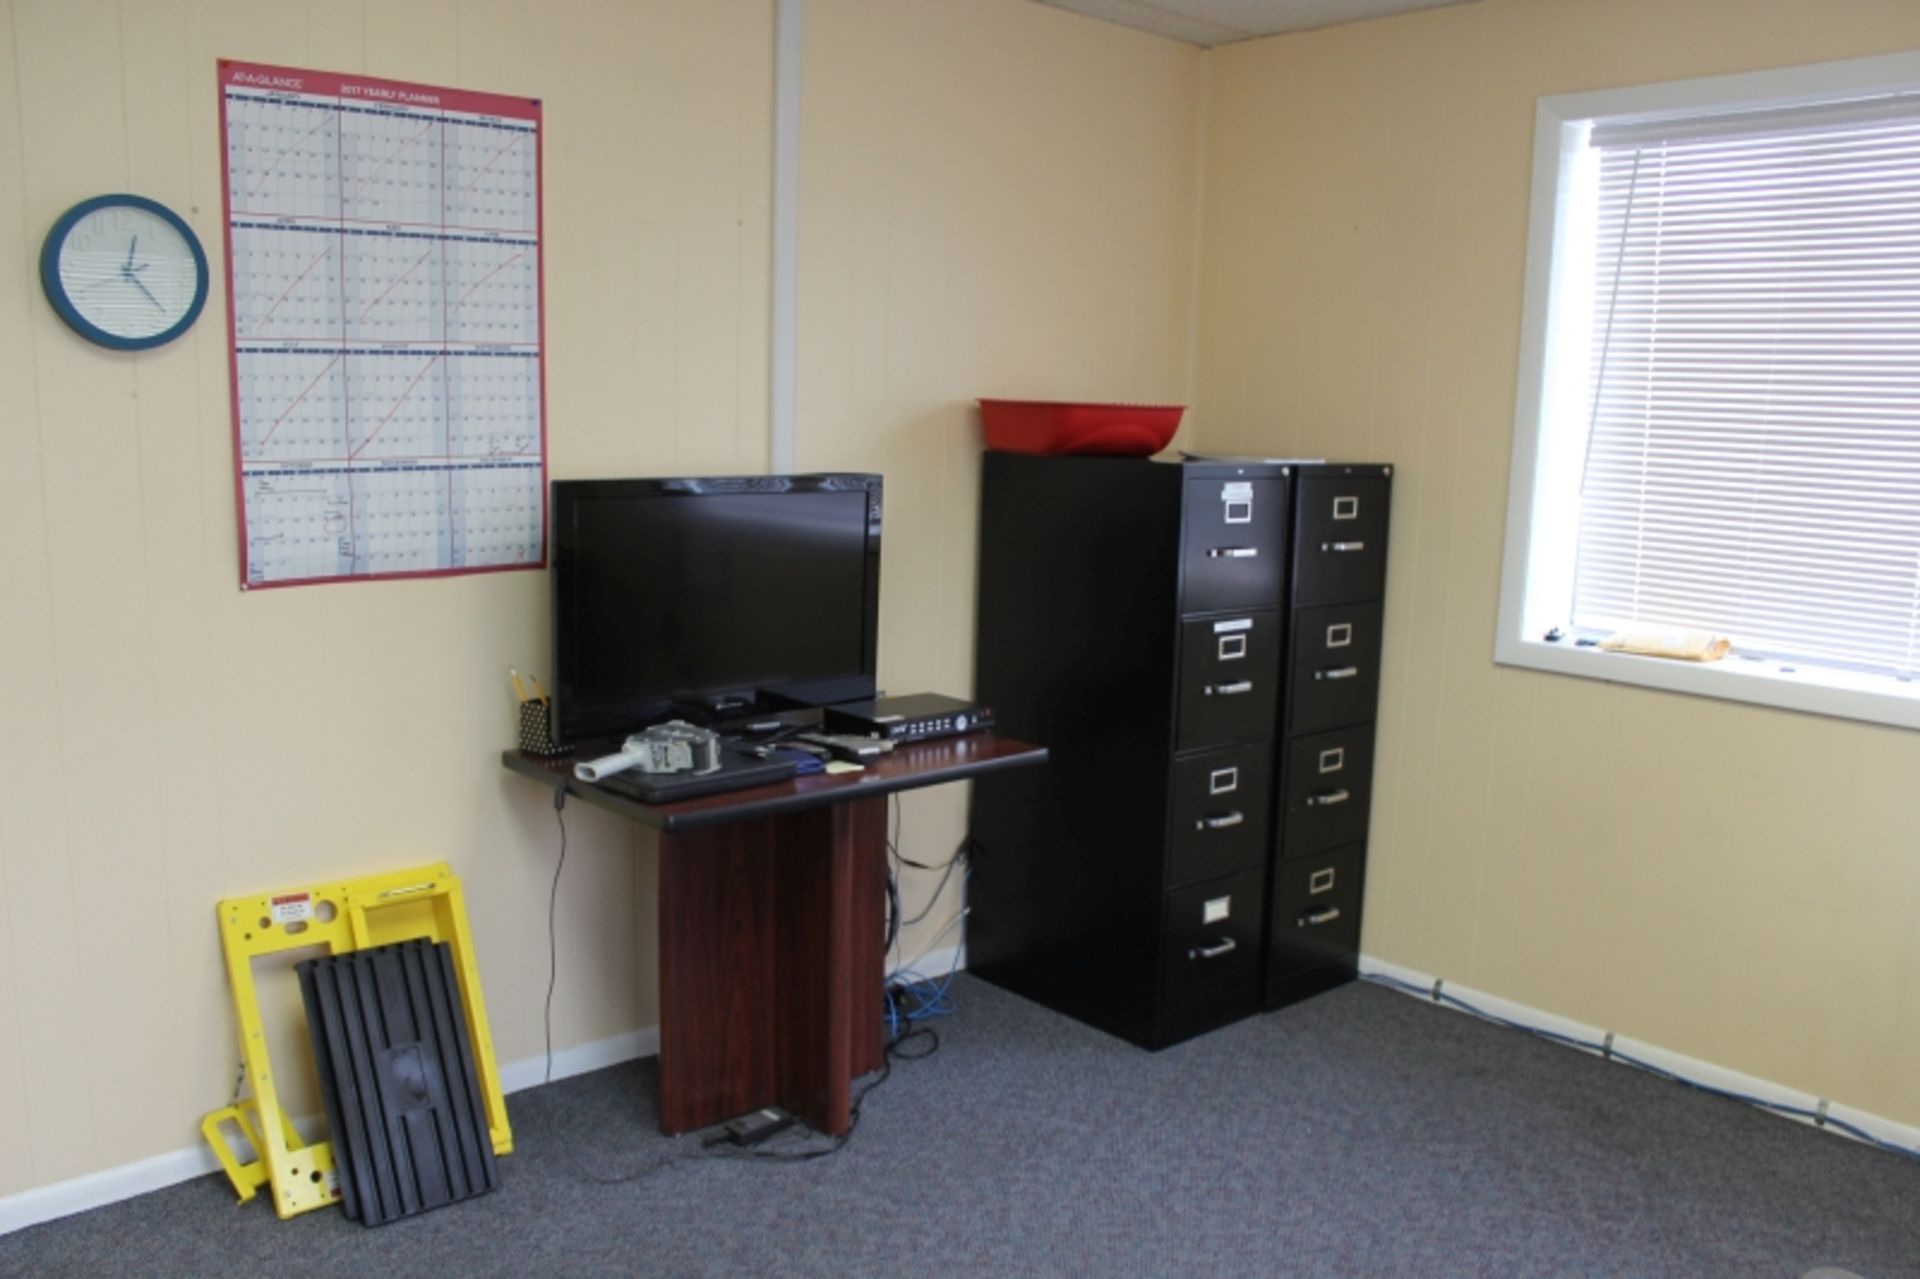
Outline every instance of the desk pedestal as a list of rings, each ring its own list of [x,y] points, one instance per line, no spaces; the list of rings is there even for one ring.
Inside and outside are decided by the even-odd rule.
[[[660,846],[661,1128],[670,1135],[700,1129],[767,1105],[781,1105],[826,1134],[841,1135],[849,1129],[851,1081],[882,1065],[881,1000],[887,800],[876,795],[800,811],[661,835]]]

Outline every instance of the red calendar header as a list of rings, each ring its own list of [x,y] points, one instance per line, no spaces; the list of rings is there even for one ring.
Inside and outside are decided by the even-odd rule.
[[[541,119],[541,101],[534,98],[485,93],[369,77],[222,60],[220,64],[220,83],[225,87],[416,109],[438,110],[532,121]]]

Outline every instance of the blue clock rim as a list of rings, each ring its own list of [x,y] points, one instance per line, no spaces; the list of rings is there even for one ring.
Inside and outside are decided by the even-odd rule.
[[[210,265],[199,239],[190,226],[172,209],[147,197],[129,193],[115,193],[93,197],[78,203],[61,216],[47,235],[41,254],[40,271],[43,289],[57,313],[72,330],[93,343],[119,351],[137,351],[155,348],[177,339],[196,322],[206,302],[210,286]],[[85,319],[71,301],[59,278],[58,265],[60,250],[77,222],[97,210],[114,207],[136,208],[160,216],[180,234],[193,253],[196,270],[196,289],[193,301],[181,319],[167,329],[145,338],[128,338],[109,333]]]

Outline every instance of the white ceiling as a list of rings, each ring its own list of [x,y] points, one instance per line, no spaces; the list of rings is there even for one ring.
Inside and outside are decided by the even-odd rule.
[[[1206,48],[1257,37],[1388,16],[1471,0],[1036,0],[1041,3]]]

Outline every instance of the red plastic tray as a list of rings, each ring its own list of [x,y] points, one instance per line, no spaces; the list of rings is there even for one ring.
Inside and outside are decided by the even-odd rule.
[[[1164,406],[980,399],[986,446],[995,450],[1040,455],[1081,454],[1147,456],[1163,450],[1177,431],[1185,406]]]

